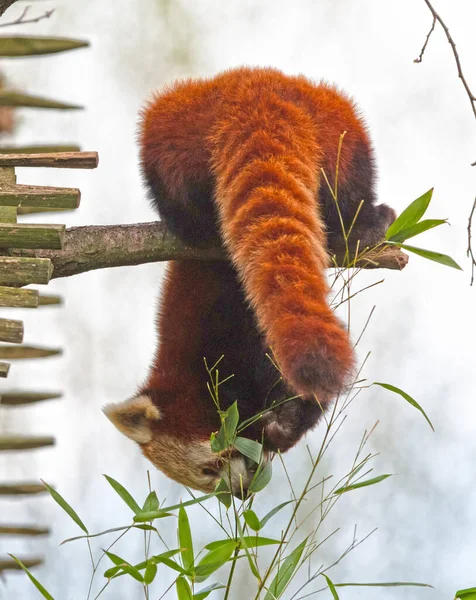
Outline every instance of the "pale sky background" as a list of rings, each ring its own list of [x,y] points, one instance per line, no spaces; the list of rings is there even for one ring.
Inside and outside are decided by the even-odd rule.
[[[415,240],[416,245],[448,253],[465,268],[463,274],[413,256],[405,272],[365,273],[360,278],[361,288],[385,276],[385,283],[361,295],[352,306],[352,329],[356,338],[374,305],[376,310],[360,346],[362,356],[372,350],[364,375],[371,381],[385,381],[404,389],[423,405],[436,427],[434,434],[419,413],[398,397],[375,387],[359,396],[349,411],[347,421],[329,451],[322,473],[345,474],[363,430],[380,421],[368,449],[379,454],[373,472],[396,474],[380,485],[344,495],[331,515],[325,530],[341,529],[316,558],[315,566],[332,563],[350,542],[355,523],[361,537],[378,526],[378,531],[328,574],[336,582],[420,581],[432,584],[436,589],[343,589],[341,599],[384,599],[452,600],[457,589],[476,585],[476,428],[475,389],[476,289],[469,287],[469,264],[465,257],[467,216],[475,194],[476,126],[467,97],[457,76],[453,56],[438,25],[421,64],[414,64],[432,21],[424,0],[296,0],[288,2],[281,0],[143,0],[34,2],[31,14],[57,7],[50,20],[16,29],[23,34],[53,34],[89,39],[92,48],[60,55],[33,59],[3,60],[0,67],[17,89],[87,106],[83,112],[20,110],[15,143],[71,142],[100,153],[100,167],[94,171],[18,169],[18,182],[82,188],[82,203],[79,211],[41,219],[73,225],[128,223],[153,220],[139,177],[135,133],[138,108],[151,91],[178,76],[210,75],[236,65],[272,65],[288,72],[333,81],[356,97],[371,128],[379,166],[379,198],[399,211],[427,189],[436,188],[428,217],[449,219],[451,223]],[[100,411],[101,405],[130,397],[145,376],[155,343],[154,313],[164,265],[158,264],[89,273],[53,283],[45,291],[63,294],[66,306],[35,311],[4,310],[2,314],[25,320],[25,342],[65,348],[62,358],[15,363],[3,388],[62,389],[65,397],[39,406],[0,411],[0,431],[56,435],[56,448],[0,456],[0,480],[42,478],[58,487],[93,532],[129,522],[130,513],[101,476],[105,472],[125,484],[138,499],[146,496],[146,462],[132,443],[115,431]],[[48,539],[0,539],[1,553],[44,554],[47,562],[34,573],[57,599],[85,600],[91,570],[86,545],[78,543],[57,548],[61,540],[81,532],[47,496],[0,502],[0,522],[32,522],[53,527]],[[461,0],[434,0],[456,41],[467,79],[476,90],[476,4]],[[277,467],[271,486],[256,499],[255,508],[260,516],[289,495],[284,473]],[[0,598],[32,600],[40,596],[24,575],[9,574],[0,588]],[[303,485],[308,459],[304,442],[285,457],[297,489]],[[199,548],[216,534],[204,511],[197,507],[189,513]],[[138,584],[122,580],[111,585],[102,597],[127,600],[143,597]],[[151,478],[161,500],[179,501],[181,488],[154,470]],[[132,561],[141,560],[142,540],[138,532],[116,549]],[[151,598],[158,599],[170,580],[159,576]],[[316,451],[322,438],[322,429],[307,436],[307,444]],[[249,598],[253,583],[245,580],[236,598]],[[283,514],[265,534],[277,534],[287,514]],[[169,540],[174,540],[174,520],[162,526]],[[4,18],[17,16],[24,4],[19,2]],[[298,578],[300,585],[307,579],[305,571]],[[213,581],[227,577],[221,571]],[[314,597],[331,598],[329,592]]]

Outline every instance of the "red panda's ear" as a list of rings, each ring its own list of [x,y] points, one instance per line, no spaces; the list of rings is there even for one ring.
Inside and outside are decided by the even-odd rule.
[[[140,444],[144,444],[151,441],[152,437],[152,430],[151,426],[153,421],[158,421],[161,417],[159,409],[153,403],[151,399],[148,395],[139,395],[123,402],[115,404],[108,404],[103,409],[104,413],[119,430],[126,436]]]

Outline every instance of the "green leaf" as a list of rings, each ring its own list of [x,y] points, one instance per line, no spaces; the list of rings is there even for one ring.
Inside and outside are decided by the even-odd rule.
[[[218,583],[214,583],[201,590],[195,594],[194,593],[193,600],[203,600],[208,597],[209,594],[213,591],[220,589],[225,589],[226,587],[225,585]]]
[[[140,572],[133,566],[124,559],[117,555],[108,551],[104,550],[104,552],[116,566],[120,567],[124,572],[128,574],[139,582],[144,583],[144,579]]]
[[[194,565],[194,554],[192,538],[188,516],[184,508],[180,506],[178,521],[178,535],[179,545],[182,551],[181,558],[184,569],[188,571]]]
[[[178,577],[176,581],[176,585],[177,597],[178,600],[193,600],[193,597],[191,589],[186,579],[182,577]]]
[[[149,563],[146,568],[144,575],[144,582],[148,585],[152,583],[157,573],[157,566],[154,562],[148,561]]]
[[[161,554],[150,557],[147,561],[143,561],[133,566],[138,570],[146,569],[150,564],[158,564],[162,563],[182,551],[179,549],[174,550],[167,551]],[[110,578],[114,576],[118,577],[125,574],[124,572],[118,572],[122,569],[118,565],[105,571],[104,575],[106,578]],[[185,573],[179,566],[177,570],[181,573]]]
[[[463,270],[450,256],[440,253],[407,245],[397,243],[393,244],[403,249],[433,261],[458,270]]]
[[[223,432],[220,436],[221,428],[218,433],[212,432],[210,436],[210,444],[211,448],[214,453],[218,453],[224,450],[224,436]]]
[[[283,503],[274,508],[268,513],[263,518],[261,521],[261,528],[263,528],[269,520],[283,508],[294,501],[290,500]]]
[[[298,566],[306,545],[308,537],[301,544],[294,549],[284,561],[280,563],[277,573],[268,589],[264,600],[273,600],[281,597],[281,596],[292,577]]]
[[[108,475],[103,475],[111,486],[132,511],[136,514],[142,511],[138,504],[129,492],[118,482]]]
[[[239,415],[237,401],[236,401],[227,409],[226,414],[223,424],[225,431],[225,437],[228,446],[232,444],[236,430],[239,420]]]
[[[335,587],[396,587],[423,587],[434,588],[431,585],[422,583],[408,582],[390,582],[386,583],[342,583],[334,584]]]
[[[329,577],[324,574],[322,574],[325,579],[334,599],[335,600],[339,600],[339,596],[333,583],[330,579]]]
[[[157,510],[159,509],[159,502],[155,491],[151,491],[153,492],[150,492],[145,501],[141,512],[145,512]]]
[[[134,522],[145,522],[150,521],[156,518],[163,518],[166,513],[185,507],[204,502],[205,500],[218,496],[217,492],[216,492],[202,496],[192,499],[192,500],[173,505],[157,510],[158,511],[143,512],[139,509],[138,513],[133,518]]]
[[[248,547],[252,548],[256,548],[262,546],[281,544],[281,540],[273,539],[264,537],[256,536],[243,536],[240,540]],[[223,545],[232,541],[236,544],[239,543],[229,539],[224,539],[211,542],[204,547],[208,550],[213,550]]]
[[[424,220],[409,227],[403,229],[391,237],[388,241],[397,242],[404,242],[405,240],[420,234],[435,227],[448,223],[447,219],[427,219],[429,220]]]
[[[250,493],[256,493],[264,489],[268,485],[271,480],[272,476],[272,464],[270,460],[262,465],[260,465],[251,482],[248,489]]]
[[[124,531],[132,528],[134,529],[149,530],[154,531],[158,534],[158,530],[154,527],[147,524],[142,524],[138,525],[131,525],[113,528],[104,531],[96,534],[91,534],[78,536],[66,539],[62,541],[60,545],[73,541],[89,538],[93,538],[101,536],[106,534],[115,532],[120,531]],[[171,516],[170,514],[167,516]]]
[[[39,581],[34,577],[23,563],[17,558],[12,554],[8,554],[23,570],[28,576],[37,589],[42,595],[42,596],[48,600],[54,600],[54,599]]]
[[[229,540],[227,544],[223,544],[219,547],[210,551],[203,557],[195,568],[195,572],[197,577],[197,581],[204,580],[228,561],[232,555],[237,545],[234,540]]]
[[[358,482],[354,484],[349,484],[348,486],[344,486],[335,490],[334,494],[338,495],[343,493],[364,487],[370,486],[380,482],[391,476],[391,474],[385,474],[363,481]]]
[[[455,600],[459,599],[462,600],[476,600],[476,587],[471,587],[473,588],[468,588],[457,591],[455,595]]]
[[[249,509],[244,511],[243,515],[246,523],[252,530],[257,532],[260,530],[261,526],[260,521],[256,514],[253,510]]]
[[[401,231],[414,225],[419,221],[425,213],[431,200],[433,192],[433,189],[431,189],[411,203],[397,218],[389,227],[386,233],[386,238],[387,240]]]
[[[172,560],[165,557],[161,559],[160,563],[165,565],[169,568],[178,572],[183,575],[191,575],[187,571],[182,568],[182,567]]]
[[[218,496],[218,500],[228,509],[232,506],[232,495],[229,490],[227,482],[222,478],[217,485],[215,489],[216,492],[220,492]]]
[[[86,534],[89,534],[88,530],[78,515],[74,510],[64,499],[60,494],[45,482],[46,481],[41,480],[44,486],[45,486],[52,497],[60,506],[71,518]]]
[[[256,441],[252,440],[239,436],[234,440],[234,446],[240,453],[254,461],[255,463],[260,464],[263,453],[262,445]]]
[[[421,412],[424,417],[433,431],[435,431],[431,421],[423,409],[410,395],[398,388],[390,384],[379,382],[375,382],[371,385],[377,385],[381,387],[399,395],[404,398],[407,402]]]

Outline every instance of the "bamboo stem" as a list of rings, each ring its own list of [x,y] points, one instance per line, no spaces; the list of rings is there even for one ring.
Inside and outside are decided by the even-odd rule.
[[[58,392],[32,392],[22,391],[10,392],[2,392],[0,400],[0,406],[20,406],[27,405],[52,399],[57,399],[62,397],[62,393]]]
[[[12,451],[36,449],[52,446],[55,444],[55,438],[51,436],[33,436],[11,435],[0,435],[0,451]]]
[[[53,269],[53,265],[49,259],[45,258],[0,257],[0,284],[13,284],[26,285],[31,283],[42,284],[48,283],[52,275]]]
[[[2,36],[0,46],[0,56],[5,57],[21,57],[26,56],[50,54],[68,51],[89,46],[89,42],[75,39],[57,37],[35,36]]]
[[[12,90],[0,90],[0,106],[17,107],[27,107],[47,109],[74,110],[83,108],[82,106],[58,101],[28,94]]]
[[[6,346],[0,345],[0,358],[9,360],[26,359],[43,358],[61,355],[62,351],[61,349],[45,348],[30,346]]]
[[[14,307],[37,308],[40,302],[40,298],[38,290],[30,289],[11,288],[11,287],[0,286],[0,307]]]
[[[0,146],[0,154],[24,154],[49,153],[80,152],[80,146],[75,144],[58,144],[56,145],[39,145],[17,146]]]
[[[0,525],[0,535],[19,535],[34,536],[47,535],[51,532],[49,528],[44,528],[26,525]]]
[[[0,247],[7,248],[62,249],[65,230],[65,225],[47,224],[38,225],[34,224],[0,224]]]
[[[0,496],[7,496],[14,495],[12,496],[22,495],[39,494],[47,492],[47,490],[44,485],[36,483],[30,482],[25,482],[21,483],[16,483],[0,484]]]
[[[23,570],[13,559],[2,559],[0,562],[0,572],[8,570]],[[19,558],[23,565],[29,569],[43,564],[45,559],[38,557],[32,558]]]
[[[0,166],[7,167],[18,166],[25,167],[43,167],[66,168],[92,169],[98,167],[98,156],[97,152],[64,152],[60,153],[17,154],[4,154],[0,155]]]
[[[24,330],[23,326],[23,322],[18,320],[4,319],[0,319],[0,341],[21,344],[23,340]]]
[[[80,190],[75,188],[68,188],[41,186],[19,185],[6,187],[2,186],[0,190],[0,205],[7,206],[18,206],[32,208],[65,209],[75,209],[79,206],[80,200]]]
[[[10,367],[10,363],[0,362],[0,377],[2,378],[6,378],[8,375]]]

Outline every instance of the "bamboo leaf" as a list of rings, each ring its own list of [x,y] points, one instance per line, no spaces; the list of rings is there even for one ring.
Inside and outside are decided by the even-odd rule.
[[[144,583],[144,578],[140,572],[135,567],[119,556],[115,554],[105,550],[103,550],[104,552],[116,566],[119,566],[124,572],[128,574],[139,582]]]
[[[227,482],[222,478],[217,485],[215,489],[216,492],[219,492],[218,499],[220,503],[221,503],[228,509],[232,506],[232,496],[229,489]]]
[[[292,577],[298,566],[307,542],[307,537],[300,545],[295,548],[283,562],[279,565],[277,573],[268,589],[264,600],[273,600],[281,597],[281,596]]]
[[[272,464],[270,460],[262,465],[260,465],[257,471],[254,476],[252,481],[248,489],[250,493],[256,493],[264,489],[268,485],[271,480],[272,476]]]
[[[281,544],[280,540],[257,536],[243,536],[240,541],[244,542],[248,548],[256,548],[262,546]],[[230,542],[230,539],[223,540],[219,540],[211,542],[204,547],[208,550],[213,550],[221,546]],[[235,544],[239,543],[231,539]]]
[[[388,240],[399,232],[416,224],[422,217],[425,213],[431,200],[433,192],[433,188],[432,188],[414,201],[405,209],[389,227],[386,233],[386,239]]]
[[[392,475],[390,474],[384,474],[373,478],[348,485],[349,486],[344,486],[335,490],[334,494],[338,495],[346,492],[376,484],[386,479]]]
[[[121,498],[129,507],[132,511],[136,514],[141,512],[141,508],[129,492],[117,481],[107,475],[103,475],[111,486]],[[144,520],[149,520],[148,518]]]
[[[444,265],[459,270],[463,270],[450,256],[440,253],[403,244],[396,243],[395,245],[403,249],[418,255],[427,259]]]
[[[193,600],[192,592],[190,586],[187,581],[184,577],[178,577],[176,581],[176,585],[177,597],[178,600]]]
[[[410,582],[387,582],[383,583],[342,583],[334,584],[335,588],[342,587],[421,587],[434,588],[431,585],[422,583]]]
[[[88,530],[76,512],[64,499],[60,494],[45,482],[46,481],[41,480],[43,484],[46,488],[52,497],[60,506],[71,518],[86,534],[89,534]]]
[[[263,528],[269,520],[283,508],[294,501],[290,500],[283,503],[274,508],[268,513],[263,518],[261,521],[261,528]]]
[[[10,557],[23,569],[37,589],[42,595],[42,596],[48,600],[54,600],[53,596],[49,593],[39,581],[34,577],[23,563],[17,558],[13,554],[9,554]]]
[[[197,577],[197,581],[202,581],[208,577],[226,563],[231,557],[236,547],[236,542],[233,540],[229,540],[227,544],[223,544],[219,547],[210,551],[203,557],[195,568],[195,572]]]
[[[333,583],[330,579],[329,577],[324,574],[322,574],[325,579],[334,599],[335,600],[339,600],[339,596],[335,587]]]
[[[252,440],[239,436],[234,440],[234,446],[240,453],[254,461],[255,463],[259,464],[261,460],[263,453],[263,449],[261,444],[253,440]]]
[[[258,532],[260,530],[261,526],[260,521],[256,514],[253,510],[249,509],[244,511],[243,516],[247,525],[254,531]]]
[[[407,402],[421,412],[424,417],[433,431],[435,431],[432,423],[427,415],[421,406],[408,394],[402,390],[390,384],[379,382],[374,382],[373,385],[377,385],[397,394],[404,398]]]
[[[159,502],[155,491],[151,491],[153,492],[150,492],[145,501],[143,506],[142,511],[145,512],[151,511],[160,509],[159,508]]]
[[[215,492],[188,501],[173,505],[157,510],[158,511],[143,512],[139,509],[138,513],[134,517],[134,522],[143,522],[150,521],[156,518],[162,518],[164,514],[181,508],[201,503],[210,498],[216,497],[218,494]]]
[[[435,227],[448,223],[447,219],[427,219],[429,220],[424,220],[409,227],[403,229],[391,237],[388,241],[397,242],[404,242],[405,240],[420,234]]]
[[[148,585],[152,583],[157,573],[157,565],[153,562],[148,561],[150,562],[149,563],[146,568],[144,575],[144,582]]]
[[[473,588],[468,588],[457,591],[455,595],[455,600],[459,599],[462,600],[476,600],[476,587],[471,587]]]
[[[178,520],[178,535],[179,545],[182,551],[181,558],[184,569],[188,571],[194,565],[194,555],[193,544],[189,521],[187,514],[184,508],[180,506]]]
[[[193,600],[203,600],[208,597],[209,594],[213,591],[220,589],[224,589],[227,587],[226,586],[220,583],[214,583],[201,590],[195,594],[194,593]]]

